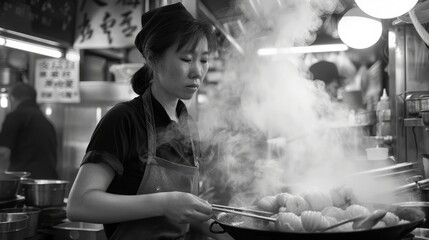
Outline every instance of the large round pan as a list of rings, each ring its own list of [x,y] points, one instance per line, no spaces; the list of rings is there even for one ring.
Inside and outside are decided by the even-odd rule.
[[[220,215],[217,220],[212,223],[210,230],[215,233],[223,233],[223,231],[215,231],[213,227],[217,224],[221,226],[223,230],[231,235],[235,240],[246,240],[250,239],[259,240],[339,240],[367,240],[371,239],[376,240],[398,240],[405,236],[425,221],[425,216],[424,212],[418,209],[398,206],[383,205],[383,206],[378,205],[377,209],[385,209],[396,214],[401,219],[407,220],[410,222],[389,227],[367,230],[347,232],[332,232],[306,233],[284,232],[272,231],[261,228],[257,228],[240,226],[240,222],[249,221],[249,218],[229,213],[228,214]],[[256,226],[269,223],[262,220],[251,219],[254,221],[261,221]]]

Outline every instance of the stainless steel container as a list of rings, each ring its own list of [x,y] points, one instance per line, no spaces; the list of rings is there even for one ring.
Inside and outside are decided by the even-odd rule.
[[[29,217],[26,215],[11,213],[0,213],[0,240],[23,240],[25,234],[24,230],[25,230],[27,226],[27,222]]]
[[[24,193],[25,199],[25,203],[27,206],[42,207],[64,206],[64,200],[66,192],[68,181],[60,180],[43,180],[27,179],[22,181],[21,180],[22,189]]]
[[[423,125],[428,126],[429,126],[429,110],[424,110],[420,111],[420,112],[422,119]]]
[[[39,221],[39,215],[41,211],[41,209],[40,208],[30,207],[25,207],[23,208],[10,208],[2,209],[1,212],[6,213],[12,213],[24,215],[28,216],[27,228],[24,231],[24,237],[26,238],[35,236],[37,233],[37,229]]]
[[[406,106],[408,113],[409,117],[419,117],[420,112],[421,108],[421,99],[419,98],[410,98],[406,100]]]
[[[53,226],[54,232],[54,240],[66,240],[71,239],[76,240],[74,239],[85,240],[107,240],[104,231],[103,225],[99,224],[90,223],[82,222],[68,222],[60,224]]]
[[[20,184],[21,178],[13,175],[2,173],[0,173],[0,200],[10,200],[16,198],[16,195],[18,191]]]
[[[429,110],[429,97],[421,97],[420,100],[420,111]]]

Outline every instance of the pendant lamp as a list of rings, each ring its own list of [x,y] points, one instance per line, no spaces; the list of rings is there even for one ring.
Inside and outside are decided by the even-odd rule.
[[[359,8],[355,7],[346,12],[340,20],[338,24],[338,33],[342,41],[348,46],[352,48],[359,49],[364,49],[369,47],[373,45],[380,39],[382,32],[382,24],[380,20],[376,18],[372,17],[365,13]]]
[[[385,19],[394,18],[402,15],[406,13],[414,7],[419,0],[355,0],[356,4],[360,8],[366,13],[371,16],[378,18]]]

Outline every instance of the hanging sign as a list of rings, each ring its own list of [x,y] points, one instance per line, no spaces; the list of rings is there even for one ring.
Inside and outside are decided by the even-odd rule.
[[[76,27],[74,47],[77,48],[83,49],[118,48],[129,47],[133,46],[135,37],[141,28],[141,16],[143,12],[143,0],[79,0],[77,12],[78,12],[76,23]]]
[[[40,59],[36,60],[35,75],[35,87],[37,91],[37,103],[75,103],[80,102],[79,85],[79,62],[70,61],[65,59],[59,59],[47,58],[45,59]]]
[[[0,0],[0,28],[2,28],[37,37],[71,45],[74,41],[74,35],[76,16],[77,0],[71,0]]]

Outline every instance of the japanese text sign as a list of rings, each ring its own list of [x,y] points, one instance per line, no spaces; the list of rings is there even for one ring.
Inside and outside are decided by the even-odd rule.
[[[120,48],[133,46],[135,37],[139,31],[141,27],[140,19],[143,12],[143,0],[79,0],[79,2],[77,10],[78,14],[76,22],[76,29],[74,47],[83,49],[88,48],[96,49],[97,48]]]
[[[75,62],[64,59],[58,59],[48,58],[46,59],[40,59],[36,60],[35,77],[35,87],[37,91],[37,102],[42,103],[73,103],[80,102],[79,85],[79,62]]]

